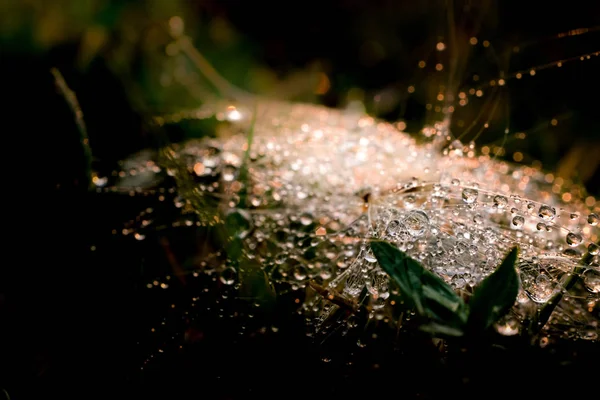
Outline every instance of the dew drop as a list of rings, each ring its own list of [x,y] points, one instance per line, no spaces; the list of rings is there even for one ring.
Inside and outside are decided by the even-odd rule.
[[[231,182],[234,181],[236,177],[236,173],[237,169],[233,166],[229,165],[227,165],[223,167],[222,174],[223,180],[227,182]]]
[[[600,254],[600,246],[596,245],[598,244],[591,243],[588,247],[588,251],[590,254],[591,255],[596,255]]]
[[[295,279],[300,281],[306,279],[307,275],[307,273],[306,268],[302,265],[297,265],[294,269],[294,270],[293,274]]]
[[[374,255],[371,249],[369,249],[365,252],[364,256],[365,260],[371,263],[373,263],[377,261],[377,259]]]
[[[599,215],[595,213],[592,213],[588,216],[587,221],[590,225],[595,226],[599,224],[600,222],[600,217]]]
[[[594,293],[600,293],[600,271],[593,269],[587,269],[583,274],[583,282],[585,287],[589,292]]]
[[[549,206],[545,205],[544,205],[539,208],[539,217],[547,221],[552,221],[555,217],[556,213],[555,209]]]
[[[536,225],[536,229],[540,231],[545,231],[546,229],[546,225],[544,223],[540,222]]]
[[[409,208],[411,208],[414,204],[416,200],[415,196],[413,195],[407,195],[404,199],[405,206]]]
[[[571,232],[567,234],[566,239],[567,244],[572,247],[575,247],[581,244],[583,240],[582,236],[580,234],[576,234]]]
[[[391,220],[388,224],[386,230],[387,233],[392,236],[396,236],[398,232],[398,231],[401,227],[401,225],[400,221],[396,220]]]
[[[226,216],[226,222],[227,226],[235,230],[236,236],[242,239],[248,236],[251,230],[252,226],[252,217],[247,211],[239,209],[231,209]]]
[[[326,280],[331,278],[333,274],[331,268],[327,267],[322,267],[319,273],[319,275],[322,279]]]
[[[525,222],[524,217],[520,216],[515,216],[512,220],[512,225],[517,228],[521,228]]]
[[[502,209],[506,207],[508,203],[508,199],[504,196],[500,195],[496,195],[493,200],[494,201],[494,205],[499,209]]]
[[[594,341],[594,340],[598,339],[598,331],[595,329],[591,329],[587,330],[581,331],[579,335],[581,339]]]
[[[462,192],[462,198],[465,203],[470,204],[474,203],[477,199],[479,193],[478,190],[469,188],[465,188]]]
[[[403,223],[407,230],[410,235],[414,237],[419,237],[423,235],[429,226],[429,218],[425,212],[418,210],[409,212]]]
[[[303,213],[300,217],[300,221],[302,225],[306,226],[310,225],[313,221],[313,217],[312,214],[308,213]]]
[[[237,272],[234,268],[230,267],[228,267],[221,271],[219,278],[222,283],[226,285],[233,285],[237,276]]]

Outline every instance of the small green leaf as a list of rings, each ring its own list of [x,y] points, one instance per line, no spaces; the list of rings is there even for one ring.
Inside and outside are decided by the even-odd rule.
[[[239,274],[240,284],[239,295],[241,299],[249,300],[264,305],[273,306],[276,296],[275,290],[266,273],[262,270],[260,265],[255,262],[245,259],[243,259],[239,269]]]
[[[519,279],[515,267],[518,251],[515,246],[508,254],[497,269],[477,286],[469,304],[470,310],[468,325],[472,330],[486,330],[496,321],[501,317],[507,313],[514,304],[519,291]]]
[[[419,263],[389,243],[385,242],[372,242],[371,247],[381,267],[398,285],[401,291],[401,296],[408,305],[415,308],[420,316],[433,321],[437,321],[435,325],[444,326],[457,332],[461,330],[467,318],[467,311],[466,306],[460,297],[443,280],[426,269]]]

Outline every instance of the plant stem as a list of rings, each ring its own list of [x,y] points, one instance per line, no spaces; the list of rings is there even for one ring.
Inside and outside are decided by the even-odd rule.
[[[239,205],[245,205],[246,198],[248,191],[248,166],[250,159],[250,154],[253,141],[255,124],[256,124],[257,114],[257,104],[255,103],[254,109],[247,136],[247,148],[246,148],[240,169],[239,182],[243,184],[243,188],[240,192],[240,198]]]
[[[181,50],[192,62],[217,91],[219,96],[222,97],[232,98],[237,100],[246,101],[252,99],[252,95],[234,86],[218,73],[216,70],[208,61],[194,46],[190,38],[186,36],[182,36],[178,41]]]
[[[586,253],[578,264],[573,270],[568,278],[564,283],[561,289],[550,298],[539,311],[536,317],[534,320],[530,329],[534,334],[540,332],[549,320],[554,310],[563,298],[564,294],[574,286],[591,261],[593,257],[589,252]]]
[[[63,96],[75,118],[75,120],[79,134],[80,144],[83,152],[85,165],[84,170],[86,180],[84,188],[89,189],[92,182],[91,173],[92,175],[92,153],[89,143],[89,139],[86,126],[83,118],[83,114],[77,98],[74,92],[69,87],[60,71],[56,68],[51,68],[50,72],[52,73],[57,88]]]

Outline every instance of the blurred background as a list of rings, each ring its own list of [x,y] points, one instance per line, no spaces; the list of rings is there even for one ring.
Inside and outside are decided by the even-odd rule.
[[[4,101],[0,110],[7,150],[9,199],[15,199],[15,225],[10,231],[10,267],[3,268],[0,281],[1,351],[0,387],[10,387],[14,398],[24,398],[77,378],[91,391],[117,387],[122,380],[134,381],[139,359],[129,345],[136,342],[136,281],[139,271],[128,268],[138,260],[123,247],[92,261],[87,254],[91,240],[113,229],[139,205],[99,200],[86,193],[86,158],[80,147],[78,126],[50,71],[56,67],[77,96],[87,129],[95,167],[108,172],[118,167],[118,161],[142,149],[163,143],[150,122],[153,116],[192,109],[215,96],[226,96],[195,77],[173,55],[173,30],[187,34],[198,51],[224,79],[242,90],[285,100],[310,102],[331,107],[355,108],[393,122],[409,133],[418,134],[423,127],[451,116],[451,132],[466,144],[472,140],[486,153],[548,170],[558,192],[574,184],[582,186],[587,205],[597,208],[600,194],[600,80],[598,76],[600,41],[600,2],[440,1],[374,1],[340,0],[295,2],[158,0],[138,1],[84,0],[80,1],[2,0],[0,4],[0,72]],[[178,126],[166,132],[172,142],[214,133],[214,126],[192,125]]]
[[[283,4],[269,2],[156,0],[142,2],[97,0],[48,2],[31,0],[15,2],[5,1],[0,5],[0,38],[3,52],[2,73],[16,108],[36,116],[49,111],[43,127],[56,133],[61,127],[58,115],[47,107],[55,93],[49,69],[56,66],[79,98],[96,158],[106,161],[122,158],[153,141],[144,125],[149,116],[197,107],[202,101],[180,82],[172,82],[173,72],[182,67],[170,55],[169,20],[179,17],[197,49],[228,82],[248,91],[281,99],[318,103],[333,107],[353,106],[390,121],[401,121],[409,132],[418,133],[424,125],[442,120],[453,104],[452,132],[466,143],[475,138],[479,147],[496,145],[495,155],[531,164],[538,160],[547,170],[557,170],[562,178],[586,185],[591,192],[597,193],[599,153],[598,93],[597,62],[600,6],[595,3],[562,2],[542,9],[533,3],[482,1],[425,1],[421,2],[333,0]],[[54,144],[69,135],[52,135]]]

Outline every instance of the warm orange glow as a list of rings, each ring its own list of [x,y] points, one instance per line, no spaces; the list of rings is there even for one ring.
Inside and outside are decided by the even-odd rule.
[[[330,81],[326,74],[324,73],[320,73],[319,76],[319,81],[315,90],[315,94],[322,95],[328,92],[331,86]]]
[[[523,160],[523,154],[520,152],[516,152],[513,154],[513,158],[515,162],[519,162]]]
[[[205,165],[200,162],[199,162],[194,165],[193,169],[196,175],[201,175],[203,174],[205,170]]]

